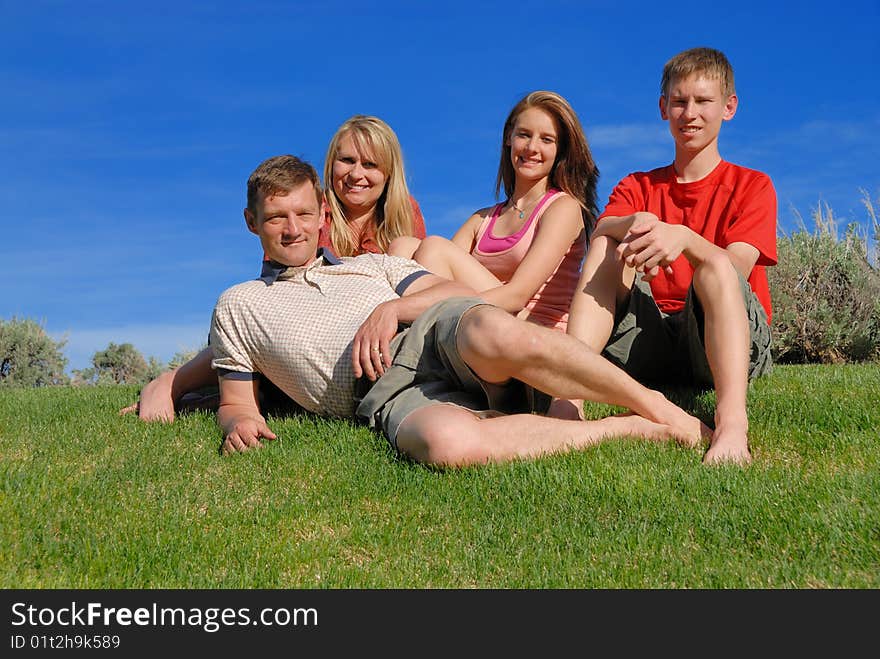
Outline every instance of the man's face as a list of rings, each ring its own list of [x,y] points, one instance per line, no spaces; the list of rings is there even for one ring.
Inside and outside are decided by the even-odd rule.
[[[315,259],[322,216],[320,206],[316,198],[315,189],[311,182],[307,181],[285,194],[277,194],[264,198],[260,194],[255,215],[246,209],[244,213],[249,230],[260,238],[261,244],[267,258],[288,266],[300,266],[307,265]]]

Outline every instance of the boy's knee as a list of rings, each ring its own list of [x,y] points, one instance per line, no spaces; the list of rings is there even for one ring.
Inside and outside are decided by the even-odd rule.
[[[713,253],[694,270],[693,283],[695,291],[702,301],[706,295],[712,295],[723,289],[727,289],[731,291],[739,291],[739,281],[737,272],[732,262],[725,253]]]

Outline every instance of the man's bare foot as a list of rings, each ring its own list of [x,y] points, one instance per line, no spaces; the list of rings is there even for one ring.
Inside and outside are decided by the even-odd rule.
[[[681,445],[687,445],[691,438],[690,433],[669,425],[655,422],[640,416],[632,412],[624,412],[602,420],[606,423],[610,436],[626,436],[654,441],[663,441],[674,440]]]
[[[738,464],[744,466],[751,463],[752,457],[748,446],[747,427],[719,425],[716,429],[710,447],[704,456],[702,462],[707,465],[715,465],[727,463]]]
[[[172,388],[174,371],[168,371],[163,373],[143,387],[141,391],[139,401],[120,410],[119,415],[137,413],[140,419],[149,422],[154,421],[171,422],[175,419],[174,403]]]
[[[702,447],[708,442],[712,440],[713,432],[709,427],[698,418],[690,414],[670,401],[661,392],[655,392],[658,397],[658,403],[651,411],[651,419],[659,423],[669,426],[674,429],[677,440],[680,445],[690,448]]]

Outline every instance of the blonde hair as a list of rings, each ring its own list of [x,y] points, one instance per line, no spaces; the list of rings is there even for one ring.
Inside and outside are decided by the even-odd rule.
[[[504,124],[501,146],[501,154],[495,188],[496,198],[503,187],[508,198],[514,193],[515,173],[510,157],[510,138],[518,116],[528,108],[539,108],[553,118],[558,130],[556,158],[549,176],[550,187],[564,191],[578,201],[581,207],[586,231],[590,234],[598,216],[597,185],[599,173],[579,119],[571,105],[559,94],[549,91],[534,91],[519,101],[510,112]]]
[[[722,92],[726,98],[735,94],[734,74],[733,69],[727,58],[720,50],[704,47],[699,47],[683,51],[671,58],[664,66],[661,79],[661,96],[668,97],[669,89],[674,81],[685,79],[695,74],[701,75],[709,79],[714,79],[720,82]]]
[[[413,210],[405,177],[402,152],[396,135],[389,125],[375,116],[355,115],[342,124],[331,139],[325,159],[324,178],[326,197],[331,216],[330,235],[331,243],[339,256],[352,256],[357,250],[359,237],[347,222],[345,209],[333,186],[333,164],[337,154],[340,140],[346,135],[350,135],[357,150],[369,152],[386,178],[385,188],[378,200],[374,212],[376,225],[375,234],[376,241],[382,251],[386,251],[392,240],[400,236],[413,236]]]

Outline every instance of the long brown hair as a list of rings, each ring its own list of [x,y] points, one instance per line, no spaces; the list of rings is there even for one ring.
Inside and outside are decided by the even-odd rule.
[[[598,216],[597,185],[599,173],[579,119],[571,105],[559,94],[549,91],[535,91],[528,94],[515,105],[505,121],[501,146],[501,153],[495,189],[496,198],[503,187],[508,198],[514,193],[515,174],[510,155],[510,141],[512,132],[518,116],[528,108],[538,108],[546,112],[554,119],[558,130],[557,155],[549,176],[549,186],[564,191],[579,202],[586,230],[590,234]]]

